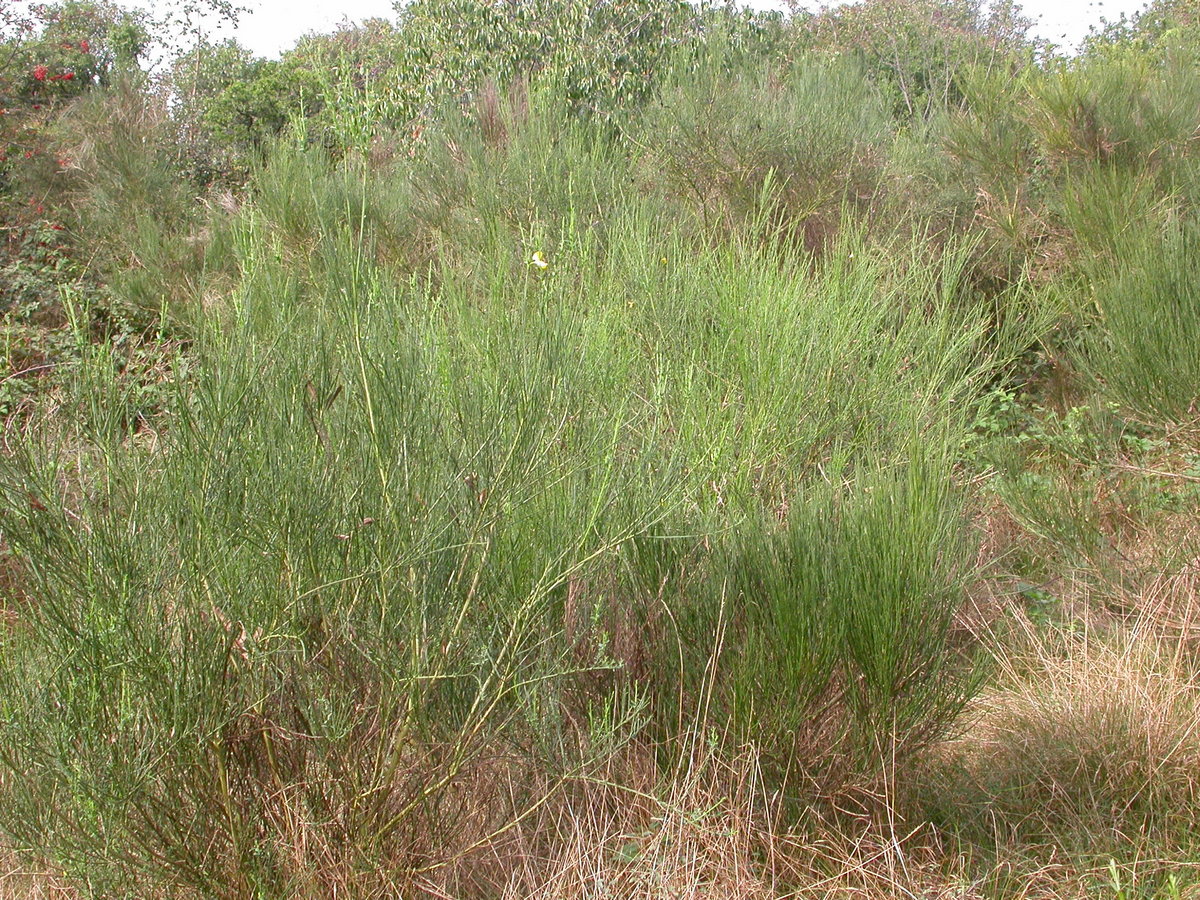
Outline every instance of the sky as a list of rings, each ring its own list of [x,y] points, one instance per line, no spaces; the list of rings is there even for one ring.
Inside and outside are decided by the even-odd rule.
[[[309,32],[330,32],[343,20],[358,21],[373,17],[393,18],[393,0],[342,0],[332,3],[321,0],[241,0],[252,12],[244,14],[237,30],[223,32],[220,36],[233,36],[258,55],[274,57],[293,46],[298,38]],[[1102,18],[1115,19],[1122,13],[1134,13],[1145,5],[1144,0],[1026,0],[1022,4],[1026,14],[1037,21],[1036,34],[1059,45],[1075,46],[1093,24],[1097,24]],[[752,0],[751,4],[757,8],[769,8],[775,4],[770,0]],[[143,0],[143,5],[155,7],[155,0]]]

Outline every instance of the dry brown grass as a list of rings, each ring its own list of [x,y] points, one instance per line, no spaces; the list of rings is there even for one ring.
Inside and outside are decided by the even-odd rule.
[[[1104,853],[1116,848],[1143,845],[1168,846],[1200,825],[1200,682],[1176,652],[1178,645],[1147,619],[1125,632],[1103,636],[1049,631],[1027,624],[999,661],[998,678],[969,709],[966,733],[944,749],[959,775],[947,788],[960,796],[941,801],[961,823],[975,819],[968,831],[985,832],[1010,845],[1054,846],[1065,852]]]
[[[1172,653],[1178,660],[1186,656],[1196,660],[1200,659],[1200,555],[1187,560],[1172,570],[1168,570],[1152,581],[1138,597],[1138,605],[1144,618],[1164,641],[1173,647]]]
[[[0,850],[0,900],[77,900],[79,895],[67,886],[64,882],[42,867],[31,866],[14,855]]]
[[[982,642],[996,664],[985,690],[965,712],[958,737],[939,748],[917,791],[926,813],[976,858],[971,868],[996,897],[1200,896],[1200,851],[1196,840],[1200,819],[1200,536],[1188,496],[1187,460],[1172,439],[1158,458],[1134,463],[1122,455],[1087,466],[1059,459],[1054,490],[1043,511],[1052,527],[1058,514],[1066,526],[1057,532],[987,490],[979,493],[980,565],[985,577],[974,591],[963,626]],[[1039,608],[1028,582],[1049,602]],[[1109,865],[1115,866],[1123,887],[1118,893]]]
[[[512,868],[503,895],[506,900],[714,900],[890,900],[902,897],[935,900],[985,898],[987,878],[972,877],[968,858],[947,849],[928,825],[903,821],[892,807],[889,787],[882,786],[870,815],[844,813],[830,806],[790,810],[779,793],[770,790],[753,747],[729,755],[699,741],[686,749],[674,775],[654,787],[659,774],[645,757],[636,770],[624,769],[620,781],[589,780],[583,791],[557,811],[546,832],[513,855],[522,864]],[[1027,884],[1021,896],[1036,896]]]

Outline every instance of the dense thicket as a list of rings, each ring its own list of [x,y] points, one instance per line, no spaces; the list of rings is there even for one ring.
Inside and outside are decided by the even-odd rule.
[[[1017,8],[962,0],[882,0],[790,17],[664,0],[415,0],[384,20],[306,38],[279,60],[258,59],[234,42],[200,42],[143,70],[153,47],[145,20],[108,3],[71,1],[3,19],[0,192],[4,221],[0,479],[0,830],[92,897],[670,896],[684,870],[701,896],[773,896],[851,882],[796,861],[837,834],[919,821],[960,877],[1002,896],[1028,896],[1027,874],[1058,858],[1180,895],[1195,859],[1195,675],[1193,531],[1200,312],[1196,281],[1200,36],[1187,3],[1165,3],[1098,32],[1071,58],[1033,39]],[[747,839],[747,862],[763,894],[737,892],[703,866],[646,874],[669,800],[750,754],[756,789],[692,812],[740,816],[780,845]],[[566,849],[591,839],[616,887],[561,881]],[[1081,703],[1093,666],[1110,664],[1125,706]],[[1131,663],[1112,647],[1142,635],[1152,595],[1160,644]],[[985,736],[959,753],[953,740],[974,726]]]

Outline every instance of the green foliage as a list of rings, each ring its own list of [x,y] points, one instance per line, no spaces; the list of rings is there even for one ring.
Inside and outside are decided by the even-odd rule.
[[[1087,360],[1116,399],[1145,421],[1187,422],[1195,419],[1200,391],[1200,347],[1196,346],[1200,332],[1200,296],[1196,286],[1200,271],[1197,254],[1200,249],[1200,228],[1192,220],[1170,224],[1164,229],[1141,227],[1120,247],[1118,269],[1096,285],[1095,296],[1100,318]]]
[[[348,241],[336,250],[347,263],[314,288],[340,299],[340,308],[316,308],[278,333],[269,236],[258,233],[241,325],[225,336],[207,335],[200,351],[213,367],[175,400],[180,410],[163,467],[146,468],[139,452],[119,446],[125,400],[106,386],[102,349],[79,384],[95,435],[113,467],[87,513],[93,548],[69,561],[51,590],[58,599],[30,611],[72,660],[69,666],[46,672],[32,643],[7,644],[4,722],[30,738],[7,761],[36,752],[57,774],[8,804],[8,825],[32,837],[49,821],[72,822],[55,851],[106,896],[152,877],[197,888],[207,896],[285,895],[301,888],[318,859],[293,860],[266,822],[302,812],[348,850],[347,862],[404,882],[412,840],[454,840],[429,810],[453,803],[451,778],[506,747],[572,769],[570,735],[528,718],[538,701],[551,712],[570,681],[559,641],[551,640],[557,594],[570,576],[628,532],[614,499],[636,473],[637,461],[604,460],[611,435],[582,425],[566,429],[544,406],[570,401],[552,381],[493,383],[481,378],[454,395],[437,386],[454,360],[416,349],[395,316],[416,299],[367,268],[356,270]],[[71,537],[67,519],[5,520],[5,531],[34,559]],[[513,336],[511,365],[539,364],[538,343]],[[21,478],[40,493],[53,470],[29,459]],[[97,729],[106,739],[67,754],[62,740]],[[61,712],[52,730],[29,730],[48,702]],[[72,612],[70,580],[91,599]]]
[[[665,61],[672,48],[689,37],[692,14],[681,0],[647,0],[634,4],[589,4],[565,0],[497,4],[458,0],[454,3],[410,4],[402,9],[395,27],[378,19],[328,36],[305,39],[281,61],[237,59],[233,48],[194,51],[176,75],[175,91],[190,98],[180,109],[184,120],[202,120],[208,142],[232,148],[241,160],[253,160],[288,123],[303,121],[301,137],[337,153],[370,150],[377,141],[407,141],[455,108],[469,108],[477,91],[486,84],[508,85],[531,78],[544,82],[574,114],[608,116],[647,99],[666,68]],[[231,63],[243,69],[219,85],[194,84],[196,70]]]
[[[56,112],[66,103],[134,68],[144,45],[141,18],[111,3],[73,1],[36,7],[22,17],[12,8],[0,23],[0,48],[3,52],[3,63],[0,67],[0,203],[23,202],[32,194],[34,209],[43,204],[37,185],[22,198],[11,197],[10,190],[28,188],[30,183],[44,177],[44,171],[53,161],[62,170],[70,161],[49,154],[44,131]],[[11,207],[4,211],[6,219],[12,215]]]
[[[612,113],[617,105],[645,99],[662,70],[661,61],[672,46],[685,38],[692,14],[681,0],[641,0],[631,3],[587,3],[576,0],[523,0],[517,3],[498,3],[487,0],[455,0],[451,3],[418,1],[400,8],[400,26],[407,39],[406,73],[413,86],[421,86],[423,97],[413,97],[420,104],[430,97],[453,97],[473,90],[487,77],[504,85],[521,76],[536,74],[553,81],[569,105],[583,113]]]
[[[958,79],[965,98],[960,108],[936,116],[929,131],[938,148],[937,163],[924,176],[934,187],[926,200],[940,219],[982,234],[987,253],[980,268],[1006,280],[1030,268],[1046,271],[1048,278],[1064,270],[1086,270],[1090,253],[1112,254],[1123,230],[1142,216],[1161,221],[1166,213],[1195,205],[1197,171],[1193,135],[1200,124],[1196,114],[1200,77],[1185,54],[1152,55],[1117,46],[1097,47],[1078,59],[1014,71],[967,67]],[[922,150],[918,144],[906,152],[911,158]]]
[[[5,192],[0,394],[0,585],[14,584],[0,629],[0,829],[58,864],[91,896],[410,896],[439,881],[447,896],[494,896],[510,887],[470,864],[559,815],[553,799],[618,771],[620,752],[671,757],[697,740],[751,747],[786,813],[825,812],[886,785],[890,815],[917,758],[951,729],[981,682],[975,618],[961,628],[964,600],[997,594],[979,564],[992,556],[1035,628],[1070,630],[1073,599],[1053,567],[1073,567],[1071,586],[1133,593],[1131,565],[1114,565],[1123,531],[1193,504],[1195,448],[1184,437],[1200,394],[1196,143],[1200,87],[1182,19],[1146,38],[1097,40],[1075,61],[1045,59],[1014,8],[958,0],[878,1],[788,18],[676,1],[420,0],[383,19],[306,39],[279,61],[260,60],[235,43],[200,44],[175,59],[161,83],[135,72],[141,21],[105,4],[69,2],[38,30],[7,33]],[[1006,808],[984,779],[964,797],[1021,816],[1045,796],[1018,753],[1009,762],[1017,802]],[[1047,731],[1045,781],[1074,785],[1078,759]],[[995,509],[1019,540],[975,533],[969,517]],[[1105,764],[1131,757],[1121,734]],[[1155,453],[1190,469],[1151,470]]]
[[[78,263],[82,247],[86,253],[88,282],[104,282],[104,304],[115,319],[127,321],[137,328],[174,327],[187,309],[183,299],[203,294],[221,271],[221,228],[206,230],[205,210],[195,205],[195,188],[180,175],[178,154],[172,142],[175,133],[158,97],[146,94],[139,79],[131,79],[83,96],[56,118],[43,137],[50,155],[62,161],[61,167],[22,172],[26,189],[42,199],[52,211],[40,213],[57,232],[58,247]],[[130,219],[128,209],[139,209],[139,215]]]
[[[5,373],[0,379],[0,417],[16,416],[26,402],[45,390],[46,385],[58,383],[59,368],[71,358],[75,343],[65,331],[59,307],[60,293],[64,287],[81,279],[80,267],[66,252],[64,235],[43,219],[11,230],[0,270],[0,281],[5,286],[0,296],[0,370]]]
[[[888,89],[898,114],[914,117],[926,116],[939,109],[957,104],[961,97],[958,79],[963,70],[979,65],[1002,70],[1031,61],[1037,45],[1026,36],[1032,24],[1011,1],[984,6],[979,0],[875,0],[828,9],[804,23],[800,41],[820,51],[859,56],[868,71]]]
[[[1158,64],[1137,55],[1112,53],[1087,59],[1039,82],[1033,95],[1038,108],[1033,120],[1043,151],[1060,166],[1084,160],[1117,167],[1163,165],[1188,150],[1190,137],[1197,125],[1195,103],[1200,84],[1191,62],[1175,54]]]
[[[575,179],[611,164],[566,130],[551,153],[535,102],[526,125],[464,151],[478,232],[444,231],[428,277],[400,274],[380,248],[398,211],[424,188],[307,150],[282,152],[256,177],[261,199],[234,222],[235,286],[215,309],[196,309],[189,369],[175,356],[164,375],[174,386],[147,397],[112,379],[112,350],[85,354],[70,392],[86,463],[30,440],[0,462],[5,537],[37,579],[29,629],[7,638],[0,676],[5,767],[37,774],[3,783],[3,827],[87,877],[103,896],[149,879],[219,897],[293,894],[332,871],[321,847],[383,891],[405,891],[422,863],[454,852],[458,780],[507,760],[512,798],[489,812],[499,828],[539,801],[547,787],[596,765],[648,723],[662,736],[709,690],[712,715],[731,716],[781,758],[798,725],[834,704],[862,751],[839,777],[870,777],[879,747],[911,752],[935,737],[970,686],[970,667],[945,652],[963,575],[962,525],[944,449],[960,442],[965,401],[1013,349],[992,344],[979,312],[962,303],[962,252],[931,263],[911,248],[904,267],[848,236],[822,268],[745,239],[704,248],[686,243],[636,190],[617,195]],[[822,640],[844,682],[832,693],[809,690],[782,638],[819,627],[814,591],[837,600],[839,621]],[[736,625],[725,656],[704,676],[724,599]],[[685,671],[654,637],[665,624],[658,596],[679,624]],[[166,410],[152,455],[138,447],[155,399]],[[786,715],[761,692],[784,683],[796,687]],[[302,820],[313,855],[296,855],[287,827]],[[817,773],[816,760],[801,757],[773,777]],[[773,560],[783,555],[792,581],[775,583]],[[63,493],[68,465],[88,473]],[[542,168],[513,189],[538,152]]]
[[[1194,47],[1200,34],[1195,0],[1153,0],[1133,15],[1121,13],[1117,19],[1103,21],[1099,27],[1094,27],[1084,46],[1085,52],[1104,51],[1108,48],[1116,46],[1152,55],[1179,48]]]
[[[344,27],[329,35],[316,35],[305,38],[285,57],[288,63],[315,74],[319,80],[320,106],[313,109],[319,114],[303,124],[304,138],[337,153],[353,150],[365,152],[376,150],[380,141],[404,145],[402,149],[411,150],[421,104],[436,101],[414,77],[410,64],[411,44],[420,36],[381,19],[373,19],[354,27]]]
[[[203,120],[208,142],[234,148],[243,169],[289,122],[302,122],[302,138],[336,152],[372,150],[379,142],[409,144],[430,124],[470,105],[483,84],[497,84],[504,91],[513,83],[533,79],[547,83],[574,114],[609,117],[648,98],[666,69],[665,61],[675,47],[691,38],[694,15],[682,0],[644,0],[638,3],[594,4],[563,0],[495,4],[481,0],[458,0],[454,3],[415,3],[404,6],[395,25],[379,20],[304,40],[280,61],[229,60],[245,70],[224,81],[219,89],[188,87],[195,76],[178,69],[175,91],[196,98],[203,113],[183,108],[185,119]],[[194,50],[187,67],[213,66],[234,50],[207,50],[210,61],[202,63]]]
[[[233,109],[234,98],[225,95],[234,84],[253,82],[260,67],[250,52],[231,39],[217,44],[201,41],[173,61],[167,81],[171,95],[171,120],[177,130],[174,140],[188,176],[200,186],[222,181],[237,182],[245,176],[245,151],[241,146],[222,140],[217,123],[238,117]]]
[[[247,64],[248,71],[245,77],[231,80],[212,101],[205,113],[206,123],[212,128],[214,140],[251,159],[260,157],[265,148],[294,118],[314,115],[322,108],[324,101],[317,76],[305,67],[290,61],[257,60]]]
[[[891,131],[891,121],[877,92],[857,65],[843,61],[824,62],[809,56],[782,70],[744,66],[727,76],[720,55],[695,70],[685,70],[655,100],[637,143],[645,149],[645,162],[672,193],[695,208],[705,223],[725,230],[766,213],[776,221],[781,233],[816,249],[836,227],[844,205],[870,200],[877,189]]]
[[[960,509],[945,479],[946,461],[917,459],[896,470],[863,473],[852,486],[818,486],[789,511],[784,528],[743,526],[733,542],[737,549],[728,566],[747,605],[746,637],[739,653],[734,689],[735,710],[748,738],[760,743],[778,768],[812,766],[812,761],[872,768],[887,759],[891,764],[922,748],[954,720],[974,686],[950,642],[951,622],[962,601],[964,578],[970,571],[967,535]],[[820,745],[840,748],[837,753],[819,754]]]

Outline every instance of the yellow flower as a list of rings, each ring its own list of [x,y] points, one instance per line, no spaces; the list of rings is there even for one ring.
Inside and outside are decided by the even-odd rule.
[[[530,265],[543,270],[549,268],[549,263],[545,259],[541,251],[537,251],[532,254],[530,261]]]

